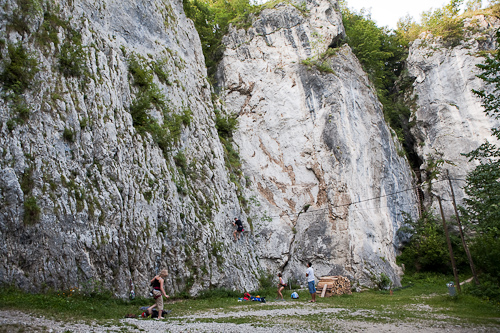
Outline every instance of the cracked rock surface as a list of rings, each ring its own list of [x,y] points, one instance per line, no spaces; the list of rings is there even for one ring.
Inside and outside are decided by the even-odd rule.
[[[312,261],[317,276],[345,274],[363,284],[372,284],[370,278],[385,272],[395,284],[399,284],[398,268],[395,264],[395,250],[399,243],[396,232],[402,220],[401,210],[415,215],[416,200],[413,191],[411,173],[407,161],[398,154],[398,146],[384,120],[380,104],[370,83],[360,64],[347,45],[331,50],[325,61],[331,71],[321,71],[318,66],[305,66],[304,61],[314,62],[344,31],[338,4],[334,1],[307,1],[305,10],[301,11],[292,5],[281,4],[272,9],[264,10],[248,31],[232,29],[225,39],[226,49],[217,75],[226,107],[239,118],[239,128],[235,137],[239,147],[245,174],[251,182],[249,195],[259,204],[258,209],[252,210],[253,229],[258,246],[256,252],[262,265],[272,271],[284,270],[285,276],[295,278],[302,282],[307,261]]]

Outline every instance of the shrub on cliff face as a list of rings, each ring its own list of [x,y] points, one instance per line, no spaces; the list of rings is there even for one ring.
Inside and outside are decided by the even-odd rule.
[[[425,29],[431,31],[436,36],[441,36],[447,45],[452,46],[457,46],[464,37],[464,29],[462,20],[459,16],[460,7],[464,0],[451,0],[448,4],[441,8],[435,10],[431,10],[422,14],[422,25]]]
[[[13,91],[16,94],[21,94],[30,87],[32,86],[33,80],[38,71],[38,63],[34,56],[29,53],[25,47],[24,47],[20,43],[16,44],[8,44],[8,53],[9,59],[5,61],[3,70],[0,74],[0,81],[3,85],[4,89]]]
[[[148,63],[147,61],[136,56],[132,56],[129,61],[129,71],[130,77],[133,81],[133,85],[138,88],[138,97],[133,100],[129,108],[132,118],[134,127],[142,135],[146,133],[151,134],[153,140],[163,152],[165,156],[173,144],[178,142],[182,133],[182,126],[187,126],[191,125],[192,113],[190,109],[186,108],[179,114],[175,114],[170,110],[166,104],[165,97],[158,86],[154,82],[154,73],[162,83],[169,84],[168,77],[165,71],[166,61],[165,59],[159,62]],[[155,108],[160,111],[163,117],[163,121],[161,124],[151,115],[151,111]]]
[[[220,137],[225,139],[229,139],[233,137],[233,133],[236,129],[238,124],[237,118],[235,117],[230,117],[232,116],[225,117],[220,114],[220,112],[216,112],[216,128]]]
[[[33,196],[29,196],[24,202],[24,215],[23,220],[25,225],[32,225],[38,222],[40,218],[40,207],[38,206],[36,198]]]
[[[17,7],[13,10],[12,14],[7,16],[7,29],[16,31],[22,35],[25,33],[29,34],[31,31],[31,27],[33,18],[41,11],[41,7],[39,1],[35,0],[16,0]]]
[[[73,143],[75,140],[75,135],[74,131],[69,128],[64,128],[63,133],[63,138],[67,141]]]
[[[82,46],[73,42],[66,41],[61,47],[58,57],[58,68],[65,77],[82,77],[87,71],[86,67],[85,62],[86,57]]]

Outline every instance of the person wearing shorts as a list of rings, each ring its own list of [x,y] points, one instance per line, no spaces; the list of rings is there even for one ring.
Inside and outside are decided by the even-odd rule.
[[[234,242],[236,242],[239,238],[240,240],[241,232],[243,232],[244,231],[242,223],[238,218],[235,218],[233,224],[233,225],[237,227],[237,229],[233,232]]]
[[[166,299],[170,297],[165,293],[164,286],[164,280],[168,275],[167,270],[163,269],[160,274],[155,276],[150,282],[153,289],[153,296],[155,300],[155,304],[149,307],[147,310],[148,313],[151,314],[154,307],[156,307],[158,311],[158,319],[164,319],[160,316],[163,312],[163,295]]]
[[[277,293],[278,295],[277,300],[284,300],[284,298],[281,291],[285,288],[286,285],[282,277],[282,274],[280,273],[278,273],[278,280],[279,278]]]
[[[308,284],[309,294],[310,292],[312,299],[308,302],[316,302],[316,292],[315,281],[314,270],[313,270],[311,262],[308,262],[307,265],[306,276]]]

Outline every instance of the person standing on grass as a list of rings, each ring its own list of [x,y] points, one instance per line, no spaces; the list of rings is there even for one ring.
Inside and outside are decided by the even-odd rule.
[[[278,294],[278,299],[284,300],[283,296],[281,292],[285,287],[286,285],[282,277],[282,274],[280,273],[278,273],[278,278],[279,278],[277,294]]]
[[[313,270],[311,262],[308,262],[307,265],[306,276],[308,284],[309,294],[310,292],[312,299],[308,302],[316,302],[316,292],[315,281],[314,270]]]
[[[150,282],[153,289],[153,296],[155,300],[155,304],[154,304],[147,309],[148,313],[152,313],[153,308],[157,307],[158,313],[158,319],[163,319],[162,315],[163,311],[163,295],[166,299],[170,297],[165,293],[164,286],[164,280],[168,275],[167,269],[162,269],[160,274],[155,276]]]

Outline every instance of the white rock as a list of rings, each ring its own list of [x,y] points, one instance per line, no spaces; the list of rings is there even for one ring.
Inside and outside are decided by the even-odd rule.
[[[261,265],[274,273],[284,269],[285,275],[303,281],[307,262],[312,260],[316,276],[343,274],[357,280],[363,284],[372,284],[371,275],[388,274],[395,284],[399,284],[399,269],[395,263],[396,248],[399,242],[396,232],[402,220],[402,211],[416,215],[416,199],[412,189],[411,174],[407,161],[398,155],[396,146],[382,115],[381,107],[363,70],[348,46],[337,49],[336,54],[327,60],[335,74],[322,73],[315,68],[308,70],[302,61],[325,51],[335,37],[344,34],[339,9],[335,1],[306,2],[308,13],[304,15],[292,5],[282,5],[271,10],[265,10],[248,31],[232,29],[225,40],[226,49],[218,74],[223,90],[225,104],[232,113],[239,115],[239,128],[236,138],[244,164],[244,172],[252,182],[248,195],[256,198],[251,214],[254,232],[259,239],[258,254]]]
[[[475,149],[486,141],[495,142],[490,129],[500,124],[485,114],[480,99],[471,91],[484,89],[484,82],[476,76],[481,72],[476,66],[485,60],[479,56],[479,51],[494,49],[494,32],[500,24],[498,19],[480,15],[466,20],[465,27],[473,25],[477,32],[466,34],[466,39],[459,45],[451,48],[446,46],[440,38],[433,39],[431,35],[424,39],[418,39],[412,44],[407,62],[409,74],[416,78],[414,85],[417,107],[413,117],[417,124],[411,129],[417,140],[415,147],[417,153],[423,162],[420,168],[422,180],[427,181],[432,159],[448,161],[440,167],[441,173],[432,185],[432,194],[441,196],[444,200],[443,208],[447,216],[455,215],[451,200],[451,191],[446,177],[446,170],[449,170],[456,196],[457,204],[461,204],[465,194],[462,189],[466,174],[476,166],[477,162],[470,162],[462,155]],[[423,190],[425,204],[433,206],[437,214],[439,214],[438,202]]]

